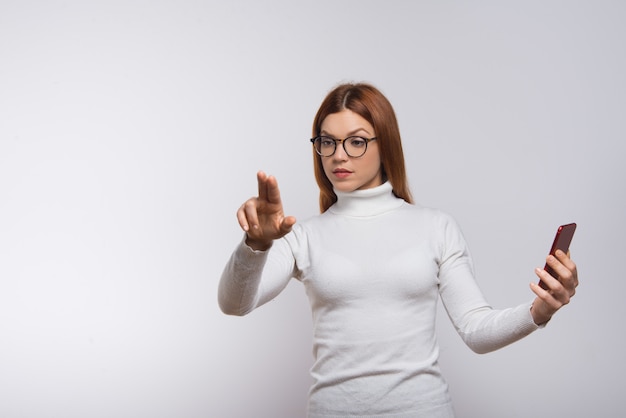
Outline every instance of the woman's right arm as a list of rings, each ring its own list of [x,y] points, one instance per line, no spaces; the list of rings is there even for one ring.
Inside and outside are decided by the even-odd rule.
[[[275,178],[260,171],[257,176],[259,195],[249,199],[237,210],[237,218],[241,227],[246,234],[244,242],[240,244],[232,255],[221,277],[218,294],[218,302],[223,312],[234,315],[244,315],[276,296],[286,286],[294,271],[294,261],[288,246],[282,239],[279,243],[275,242],[291,231],[296,221],[292,216],[284,216],[278,185]]]
[[[218,301],[221,309],[225,314],[241,316],[246,315],[256,308],[273,299],[286,287],[289,281],[295,274],[295,263],[290,247],[285,240],[279,240],[274,242],[271,249],[264,251],[255,250],[242,241],[232,254],[221,276],[218,291]]]

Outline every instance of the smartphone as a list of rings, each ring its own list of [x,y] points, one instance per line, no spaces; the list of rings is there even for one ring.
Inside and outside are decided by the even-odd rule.
[[[576,223],[570,223],[558,227],[550,252],[551,256],[555,254],[556,250],[561,250],[566,253],[568,252],[574,233],[576,229]],[[558,277],[551,267],[546,264],[543,269],[557,279]],[[546,285],[540,279],[539,284],[543,289],[548,289]]]

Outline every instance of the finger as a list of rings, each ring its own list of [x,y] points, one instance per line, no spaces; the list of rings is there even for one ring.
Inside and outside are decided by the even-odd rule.
[[[251,230],[255,230],[259,229],[259,223],[257,209],[257,198],[252,198],[245,202],[243,206],[243,210],[246,221],[248,228],[246,232],[250,233]]]
[[[274,204],[281,204],[281,198],[277,180],[274,176],[269,176],[267,179],[267,201]]]
[[[542,299],[552,307],[557,306],[559,307],[569,303],[571,298],[575,292],[575,290],[566,285],[561,281],[554,277],[546,271],[544,269],[536,268],[536,274],[547,287],[547,289],[542,289],[550,295],[550,298],[546,298],[542,296]],[[537,292],[535,292],[538,296]]]
[[[530,283],[530,287],[533,293],[540,299],[544,306],[541,310],[546,314],[550,316],[559,309],[561,305],[554,297],[550,291],[544,289],[535,282]]]
[[[550,267],[552,271],[551,273],[553,277],[560,280],[566,276],[568,276],[572,273],[553,255],[546,256],[546,264]]]
[[[557,251],[555,256],[548,256],[546,260],[547,264],[551,267],[556,277],[568,291],[569,296],[573,296],[576,286],[578,285],[577,280],[577,276],[575,263],[569,259],[565,253],[559,250]]]
[[[570,296],[574,296],[576,292],[576,287],[578,287],[578,270],[576,269],[576,265],[568,256],[561,252],[557,252],[556,256],[561,264],[562,267],[559,273],[561,276],[561,281],[568,290]]]
[[[536,310],[538,315],[544,319],[538,323],[542,323],[548,320],[563,306],[559,301],[554,298],[552,294],[544,289],[536,283],[530,283],[530,287],[532,292],[537,296],[537,300],[533,304],[532,309]]]
[[[544,269],[540,268],[536,268],[535,273],[543,283],[547,287],[543,290],[549,293],[561,285],[559,281]]]
[[[558,250],[555,255],[558,260],[571,272],[573,277],[575,278],[576,283],[576,285],[578,281],[577,276],[577,267],[573,260],[571,260],[570,254],[569,250],[567,254],[564,253],[560,250]]]
[[[548,291],[537,284],[538,283],[530,282],[530,287],[533,293],[537,296],[542,299],[550,295]]]
[[[293,226],[296,222],[296,218],[292,216],[286,216],[282,221],[280,227],[281,231],[283,235],[291,231],[291,230]]]
[[[561,283],[546,272],[543,269],[537,268],[535,272],[547,286],[547,289],[542,288],[538,283],[530,283],[531,290],[548,306],[553,309],[553,313],[561,307],[569,303],[570,297],[568,293]]]
[[[237,219],[239,224],[243,231],[247,232],[249,229],[249,224],[245,214],[244,205],[243,205],[238,209],[237,214]]]
[[[267,177],[268,177],[263,171],[259,171],[257,174],[258,190],[258,198],[262,200],[267,200]]]

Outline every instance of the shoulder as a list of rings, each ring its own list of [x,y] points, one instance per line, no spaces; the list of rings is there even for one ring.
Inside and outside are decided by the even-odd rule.
[[[322,218],[324,214],[319,214],[302,220],[298,220],[294,225],[289,233],[283,237],[292,247],[301,245],[308,240],[308,236],[312,233],[310,232],[318,229],[323,222]]]
[[[418,204],[406,204],[400,210],[405,214],[399,217],[400,221],[406,226],[406,230],[414,233],[425,234],[437,242],[446,242],[463,240],[463,235],[461,227],[453,215],[446,211],[438,208],[429,207],[425,207]]]
[[[447,224],[449,223],[456,224],[456,221],[452,215],[444,210],[437,208],[423,206],[419,204],[410,204],[405,202],[405,204],[400,207],[400,211],[406,212],[407,216],[413,216],[418,218],[422,218],[428,221],[433,222],[436,224]]]

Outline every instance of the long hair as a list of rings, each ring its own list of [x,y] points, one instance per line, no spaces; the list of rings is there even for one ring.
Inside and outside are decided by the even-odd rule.
[[[320,135],[322,122],[329,115],[347,109],[359,115],[371,124],[376,134],[381,160],[383,181],[390,181],[395,196],[404,200],[409,203],[413,203],[406,175],[404,158],[399,129],[394,110],[387,98],[374,86],[364,83],[346,83],[335,87],[324,99],[314,119],[312,132],[314,137]],[[321,212],[325,212],[329,207],[337,201],[332,184],[324,172],[320,156],[313,150],[315,178],[320,189],[319,203]]]

